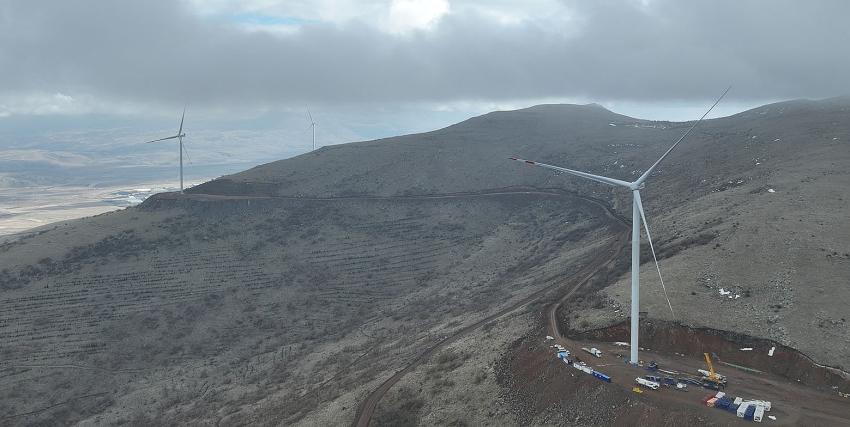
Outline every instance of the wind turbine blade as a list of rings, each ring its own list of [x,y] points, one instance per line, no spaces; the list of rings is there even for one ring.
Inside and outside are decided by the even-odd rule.
[[[144,142],[146,143],[150,143],[162,141],[172,139],[174,139],[178,137],[176,134],[175,136],[171,136],[154,140]]]
[[[185,116],[185,112],[186,108],[184,107],[179,128],[177,135],[181,135],[182,133],[182,129],[184,121]]]
[[[509,159],[533,165],[551,169],[563,172],[602,183],[615,186],[622,186],[630,188],[630,183],[623,181],[611,178],[591,174],[542,163],[534,161],[522,159],[514,157],[510,157]]]
[[[307,108],[307,112],[309,121],[312,123],[314,122],[314,121],[310,112],[309,108]]]
[[[635,183],[639,184],[645,181],[662,160],[673,151],[679,143],[683,141],[691,132],[694,128],[698,126],[713,109],[725,96],[731,88],[729,85],[726,89],[714,103],[702,116],[699,120],[694,123],[660,158],[635,181]]]
[[[647,222],[645,216],[640,195],[638,191],[634,191],[634,196],[647,237],[658,274],[664,295],[671,313],[675,319],[675,314],[669,299],[657,259]]]

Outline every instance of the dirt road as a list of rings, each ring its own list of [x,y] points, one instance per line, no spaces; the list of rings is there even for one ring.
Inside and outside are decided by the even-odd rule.
[[[599,270],[606,267],[618,257],[624,246],[624,242],[628,237],[628,232],[625,221],[606,205],[597,200],[556,191],[537,190],[503,191],[476,194],[448,195],[442,197],[453,197],[514,194],[546,194],[556,196],[569,196],[594,205],[604,210],[611,223],[622,227],[623,231],[617,234],[614,240],[589,263],[565,281],[554,286],[542,289],[511,305],[479,321],[465,327],[445,338],[423,352],[404,368],[386,380],[363,400],[359,406],[355,417],[351,425],[359,427],[368,426],[378,404],[387,391],[409,372],[428,359],[436,352],[476,329],[543,297],[554,290],[567,291],[566,296],[558,300],[562,301],[574,292]],[[420,196],[417,198],[436,198],[441,196]]]

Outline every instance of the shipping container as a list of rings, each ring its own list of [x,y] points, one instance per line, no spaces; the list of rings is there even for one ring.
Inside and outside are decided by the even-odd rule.
[[[753,405],[749,406],[748,406],[744,416],[744,419],[748,421],[752,421],[757,406]]]
[[[706,406],[710,407],[714,407],[717,400],[719,400],[715,397],[713,397],[706,402]]]
[[[741,404],[737,410],[737,415],[740,419],[744,417],[747,410],[751,405],[749,402],[745,402]]]
[[[762,422],[762,420],[765,409],[763,406],[756,406],[756,408],[753,417],[753,421],[758,422]]]
[[[727,408],[727,411],[734,413],[736,413],[740,405],[735,403],[731,403]]]

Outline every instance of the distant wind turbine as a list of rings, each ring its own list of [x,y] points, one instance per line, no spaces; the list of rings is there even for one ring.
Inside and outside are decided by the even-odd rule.
[[[185,114],[185,106],[184,108],[179,127],[177,134],[176,135],[145,142],[150,143],[168,140],[177,138],[179,142],[179,154],[180,161],[179,165],[180,171],[180,192],[183,193],[184,186],[183,181],[183,156],[184,152],[183,139],[186,135],[182,131]]]
[[[316,128],[317,124],[312,117],[308,107],[307,111],[308,119],[310,123],[310,127],[312,131],[312,149],[314,152],[316,148],[315,144],[315,140]]]
[[[672,314],[673,310],[666,292],[646,220],[642,204],[639,190],[645,188],[645,181],[665,157],[669,155],[713,109],[728,92],[732,87],[728,87],[701,118],[690,127],[659,159],[636,180],[632,182],[628,182],[528,160],[512,157],[510,159],[533,165],[555,170],[609,185],[624,187],[632,191],[633,196],[632,241],[631,249],[632,253],[631,268],[631,326],[630,349],[630,363],[638,364],[639,289],[640,241],[640,222],[643,224],[665,296]]]

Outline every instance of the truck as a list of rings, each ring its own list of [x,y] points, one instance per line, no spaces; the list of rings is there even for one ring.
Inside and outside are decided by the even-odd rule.
[[[582,347],[582,350],[587,351],[585,352],[589,353],[598,358],[602,356],[602,352],[596,348],[591,348],[589,349],[585,347]]]
[[[660,386],[660,384],[656,382],[648,380],[643,378],[638,377],[634,380],[638,384],[654,390],[658,390]]]
[[[650,381],[655,382],[660,384],[664,381],[663,380],[661,377],[649,375],[646,375],[644,378]]]

